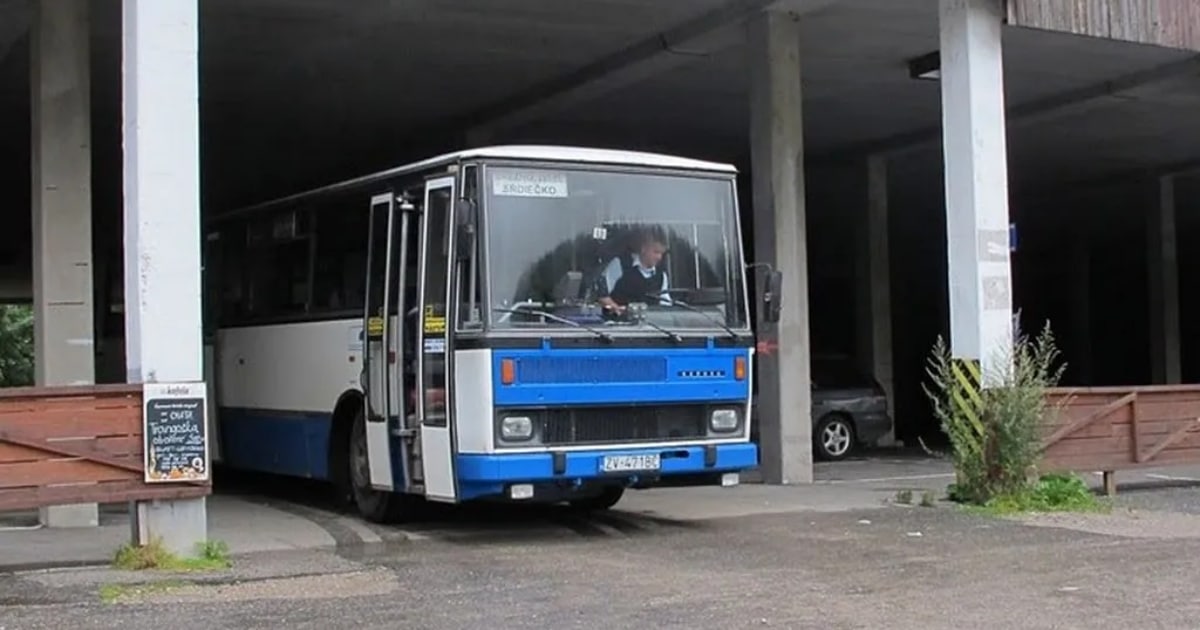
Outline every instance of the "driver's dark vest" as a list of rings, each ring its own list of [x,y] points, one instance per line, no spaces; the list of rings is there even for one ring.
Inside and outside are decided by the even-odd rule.
[[[641,269],[635,266],[630,255],[621,256],[622,275],[609,293],[609,297],[619,304],[626,305],[636,302],[646,303],[653,301],[652,295],[656,296],[662,292],[664,275],[660,265],[656,267],[654,273],[648,278],[644,275]]]

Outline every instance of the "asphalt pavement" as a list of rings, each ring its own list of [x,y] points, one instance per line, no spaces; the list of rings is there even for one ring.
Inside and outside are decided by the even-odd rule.
[[[166,575],[95,568],[0,573],[0,630],[32,628],[376,628],[876,628],[1193,628],[1200,616],[1200,487],[1175,470],[1172,479],[1129,477],[1113,514],[1027,517],[1019,520],[973,516],[946,504],[931,508],[891,504],[896,489],[945,488],[944,463],[899,459],[843,463],[813,486],[678,490],[636,493],[605,515],[582,516],[563,509],[489,508],[445,511],[422,523],[390,527],[371,526],[290,493],[312,495],[308,490],[247,487],[216,498],[304,519],[331,543],[303,549],[283,544],[237,554],[232,570],[199,575]],[[264,529],[261,541],[287,536]]]
[[[233,571],[190,583],[161,575],[154,586],[137,589],[128,585],[151,578],[96,569],[26,573],[0,578],[0,628],[327,628],[665,628],[1190,628],[1200,613],[1198,593],[1200,530],[1193,522],[1184,537],[1129,537],[972,516],[951,508],[889,507],[845,511],[773,513],[692,521],[645,519],[618,512],[608,518],[626,520],[633,526],[593,537],[565,531],[526,536],[519,518],[495,528],[497,535],[463,540],[439,538],[366,546],[357,553],[322,551],[266,552],[240,557]]]

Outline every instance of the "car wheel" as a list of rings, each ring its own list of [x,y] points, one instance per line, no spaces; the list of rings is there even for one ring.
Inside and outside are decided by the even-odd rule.
[[[820,458],[829,461],[836,461],[844,459],[852,452],[855,446],[855,435],[853,424],[845,417],[838,415],[830,415],[821,419],[814,429],[814,449]]]

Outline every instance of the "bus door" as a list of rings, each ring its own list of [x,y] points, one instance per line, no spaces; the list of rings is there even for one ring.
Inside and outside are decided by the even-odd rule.
[[[363,368],[365,377],[363,385],[366,394],[365,425],[367,456],[371,485],[377,489],[394,490],[389,432],[390,420],[398,415],[395,376],[401,370],[395,362],[398,348],[396,340],[400,326],[393,316],[397,299],[396,282],[397,239],[391,237],[397,225],[394,196],[391,192],[374,196],[370,203],[365,317],[363,335]]]
[[[418,394],[418,415],[420,419],[421,457],[426,497],[432,500],[452,502],[458,497],[454,461],[455,443],[450,372],[452,356],[451,336],[453,327],[448,325],[450,290],[451,234],[455,179],[451,176],[432,179],[426,182],[424,210],[423,233],[420,243],[419,299],[419,324],[416,328],[419,357],[417,368]]]

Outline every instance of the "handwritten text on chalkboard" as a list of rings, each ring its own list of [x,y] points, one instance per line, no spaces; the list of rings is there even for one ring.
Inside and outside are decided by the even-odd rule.
[[[147,389],[145,399],[145,429],[146,481],[154,482],[185,481],[202,481],[208,479],[207,444],[205,398],[202,392],[178,391],[178,386],[174,386],[172,391]]]

